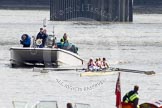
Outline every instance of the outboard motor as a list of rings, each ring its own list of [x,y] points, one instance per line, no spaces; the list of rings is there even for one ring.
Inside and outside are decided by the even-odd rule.
[[[48,48],[52,48],[56,43],[56,37],[53,35],[48,35],[48,36],[46,40],[46,45]]]
[[[78,46],[77,48],[74,44],[70,43],[66,43],[62,44],[61,42],[58,42],[56,43],[57,47],[58,48],[70,51],[77,54],[78,50]]]

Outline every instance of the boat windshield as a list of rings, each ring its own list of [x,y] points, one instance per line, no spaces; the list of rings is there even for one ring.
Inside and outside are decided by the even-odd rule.
[[[40,101],[40,102],[36,104],[33,108],[58,108],[57,101]]]
[[[75,107],[73,108],[90,108],[90,105],[88,104],[79,103],[75,103]]]

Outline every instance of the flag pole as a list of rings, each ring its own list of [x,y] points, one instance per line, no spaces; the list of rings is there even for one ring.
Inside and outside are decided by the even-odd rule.
[[[121,106],[121,91],[120,78],[120,71],[118,74],[118,78],[117,79],[115,92],[116,98],[116,108],[120,108]]]

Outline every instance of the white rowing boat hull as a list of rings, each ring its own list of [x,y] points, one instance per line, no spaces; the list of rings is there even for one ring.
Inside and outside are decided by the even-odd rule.
[[[10,48],[10,52],[11,56],[10,61],[11,61],[11,65],[21,65],[31,63],[31,64],[42,63],[42,64],[49,63],[53,64],[57,66],[62,65],[79,66],[83,64],[83,60],[80,57],[80,56],[72,52],[66,50],[54,48],[19,48],[13,47],[15,48]]]
[[[98,71],[100,72],[85,72],[80,74],[81,77],[86,76],[103,76],[110,75],[118,73],[117,71],[108,71],[104,72]]]

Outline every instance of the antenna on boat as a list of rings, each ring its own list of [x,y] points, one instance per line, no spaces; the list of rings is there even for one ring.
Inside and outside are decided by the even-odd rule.
[[[52,31],[54,37],[54,24],[53,26],[53,33]]]
[[[56,38],[54,28],[54,24],[53,26],[53,33],[52,31],[53,35],[53,45],[57,44],[56,43]]]
[[[43,27],[46,27],[47,25],[47,19],[45,17],[43,20]]]

